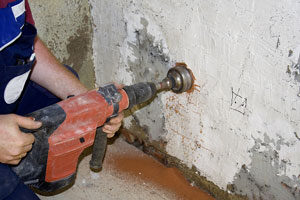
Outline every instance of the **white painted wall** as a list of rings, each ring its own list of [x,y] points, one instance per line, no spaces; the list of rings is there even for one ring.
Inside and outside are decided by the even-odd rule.
[[[300,197],[300,99],[299,95],[300,79],[297,75],[300,71],[300,2],[296,0],[284,1],[264,0],[225,0],[208,1],[202,0],[128,1],[91,0],[95,28],[94,37],[94,58],[98,85],[113,80],[127,84],[135,83],[137,79],[130,67],[132,63],[140,61],[135,49],[144,38],[137,39],[137,31],[146,31],[146,35],[152,38],[153,46],[161,50],[162,54],[171,58],[165,68],[171,67],[176,62],[185,62],[194,73],[196,80],[196,90],[192,93],[179,95],[169,92],[159,95],[158,105],[146,109],[161,109],[162,116],[145,116],[145,112],[140,111],[140,124],[155,126],[149,119],[156,118],[164,119],[162,136],[158,138],[154,128],[148,131],[153,140],[163,140],[167,142],[166,150],[169,154],[178,158],[188,166],[195,166],[203,176],[225,190],[228,184],[233,184],[251,199],[258,195],[265,199],[295,199]],[[243,164],[247,174],[254,179],[248,185],[247,180],[238,181]],[[257,190],[256,185],[268,185],[262,190]],[[124,123],[129,127],[131,117]],[[291,188],[284,188],[282,182]],[[257,194],[250,193],[252,188]],[[147,20],[147,25],[143,24],[143,20]],[[105,71],[108,65],[110,70]],[[293,197],[292,190],[296,191]]]

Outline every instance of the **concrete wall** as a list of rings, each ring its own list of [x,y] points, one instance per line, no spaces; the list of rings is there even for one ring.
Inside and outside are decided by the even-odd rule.
[[[196,80],[196,88],[193,93],[178,95],[169,92],[161,93],[152,103],[132,109],[133,115],[126,118],[124,126],[143,135],[142,138],[153,144],[157,143],[167,154],[176,158],[189,168],[196,169],[194,177],[201,175],[223,190],[233,194],[247,195],[249,199],[300,199],[300,111],[300,5],[299,1],[219,0],[215,1],[193,0],[177,1],[173,0],[163,1],[154,0],[150,1],[122,0],[117,1],[101,0],[89,0],[43,1],[29,0],[40,36],[61,61],[74,67],[79,73],[83,82],[90,88],[94,87],[94,79],[97,85],[113,81],[129,84],[141,81],[152,81],[162,79],[170,67],[174,66],[175,62],[185,62],[194,73]]]
[[[53,0],[49,1],[45,0],[29,0],[30,5],[40,38],[45,42],[52,52],[61,62],[74,68],[79,73],[81,81],[89,88],[94,88],[95,81],[94,64],[92,58],[92,39],[93,35],[92,26],[92,21],[90,13],[90,5],[88,0],[67,0],[63,1],[57,0]]]
[[[93,44],[96,81],[98,85],[111,81],[115,81],[127,84],[148,80],[158,80],[164,77],[167,71],[176,62],[185,62],[194,73],[196,80],[196,89],[193,93],[177,95],[167,92],[161,94],[149,105],[136,110],[133,115],[126,118],[125,125],[128,129],[137,124],[147,133],[146,138],[154,143],[159,142],[168,154],[177,158],[188,167],[197,169],[197,173],[205,177],[220,188],[230,193],[247,195],[249,199],[300,199],[300,193],[300,90],[300,1],[249,0],[231,0],[221,1],[189,0],[147,1],[125,0],[114,1],[104,0],[90,0],[92,7],[91,11],[94,23]]]

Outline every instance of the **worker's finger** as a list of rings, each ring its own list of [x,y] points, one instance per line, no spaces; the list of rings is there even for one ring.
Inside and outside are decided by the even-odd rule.
[[[27,155],[27,153],[23,153],[15,156],[9,156],[7,159],[6,163],[8,164],[17,165],[21,160],[21,159]]]
[[[26,156],[27,154],[27,152],[23,153],[22,153],[13,157],[12,160],[19,160]]]
[[[7,162],[7,164],[15,165],[20,164],[18,163],[22,160],[20,159],[15,159],[17,160],[12,160]]]
[[[105,126],[107,127],[103,127],[102,131],[103,129],[103,133],[104,131],[108,136],[110,134],[114,134],[119,130],[120,126]]]
[[[115,133],[110,133],[112,134],[107,134],[107,138],[111,138],[114,137]]]
[[[117,123],[119,124],[107,124],[103,126],[103,129],[110,132],[116,132],[118,129],[119,131],[119,129],[121,125],[121,123]]]
[[[124,115],[122,111],[121,113],[117,114],[119,115],[111,119],[110,120],[107,124],[111,124],[109,125],[113,124],[117,124],[121,123],[124,117]]]
[[[120,83],[113,82],[113,83],[116,87],[117,89],[121,89],[125,86],[122,84],[118,84]]]
[[[106,129],[103,127],[103,129],[102,129],[104,133],[108,134],[107,135],[107,138],[112,138],[115,134],[116,131],[114,131]]]
[[[102,128],[103,132],[107,134],[111,134],[115,132],[112,130],[110,129],[112,128],[105,126],[107,127],[104,127]]]
[[[24,147],[26,147],[33,144],[31,143],[34,143],[35,139],[33,135],[29,133],[22,133],[20,138],[19,139],[20,143],[19,141],[19,146],[22,146],[24,150]]]
[[[9,159],[15,159],[19,157],[20,155],[24,155],[23,158],[27,153],[28,152],[32,149],[32,144],[28,144],[30,145],[26,145],[21,147],[15,148],[12,152],[11,150],[10,155],[13,156]]]
[[[27,152],[31,150],[32,148],[32,144],[28,144],[30,145],[24,146],[24,152]]]
[[[20,155],[19,156],[20,159],[24,158],[27,154],[27,152],[23,153]]]
[[[20,159],[18,160],[14,160],[7,162],[7,164],[14,165],[20,164],[18,163],[22,160]]]
[[[19,126],[27,129],[37,129],[41,127],[42,123],[34,120],[34,118],[28,117],[24,117],[19,115],[15,115],[16,119],[17,122]]]
[[[28,152],[32,149],[32,144],[28,144],[30,145],[26,145],[22,147],[18,155],[26,154]]]

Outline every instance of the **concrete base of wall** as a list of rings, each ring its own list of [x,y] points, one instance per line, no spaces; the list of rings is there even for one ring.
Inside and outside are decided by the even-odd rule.
[[[131,129],[122,128],[120,132],[125,140],[129,143],[135,146],[141,150],[145,153],[155,158],[164,165],[168,167],[174,167],[179,169],[183,174],[188,181],[193,185],[207,192],[217,199],[222,200],[245,200],[249,199],[246,196],[230,194],[230,188],[228,188],[229,193],[221,189],[212,182],[207,180],[194,166],[191,168],[181,162],[178,158],[171,156],[165,151],[163,143],[155,141],[150,141],[148,137],[145,136],[148,135],[144,132],[142,127],[136,126],[129,128]]]

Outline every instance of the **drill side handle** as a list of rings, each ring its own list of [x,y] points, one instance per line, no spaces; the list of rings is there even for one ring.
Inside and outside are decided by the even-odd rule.
[[[125,109],[129,109],[135,105],[142,103],[150,99],[155,96],[157,91],[154,83],[148,82],[144,82],[129,86],[125,86],[123,89],[118,91],[114,85],[108,85],[99,89],[99,93],[109,102],[107,103],[113,103],[113,98],[117,94],[122,94],[122,98],[120,98],[120,102],[114,104],[118,104],[116,112],[120,112]],[[102,126],[97,128],[92,153],[92,157],[90,161],[90,168],[95,171],[100,171],[102,167],[104,157],[107,145],[107,134],[102,131]],[[117,114],[115,112],[114,115],[108,118],[106,122],[111,118]],[[126,104],[122,103],[125,99]],[[129,105],[128,103],[129,100]]]
[[[103,132],[102,127],[104,126],[103,125],[99,127],[98,127],[96,131],[92,152],[92,156],[89,165],[90,163],[90,168],[94,171],[100,171],[102,167],[103,161],[104,158],[107,145],[107,134]],[[101,87],[98,89],[98,93],[104,98],[107,103],[113,107],[113,111],[112,116],[108,117],[105,122],[107,122],[113,117],[117,115],[120,110],[120,106],[119,103],[121,99],[125,100],[126,103],[121,106],[121,110],[125,109],[128,105],[127,106],[128,102],[127,98],[122,98],[127,95],[125,94],[126,93],[121,91],[123,90],[118,90],[114,84],[108,84],[108,85]]]
[[[102,127],[102,126],[97,128],[92,152],[92,156],[89,165],[90,163],[90,168],[94,171],[100,171],[102,167],[103,161],[105,155],[107,144],[107,134],[103,132]]]

